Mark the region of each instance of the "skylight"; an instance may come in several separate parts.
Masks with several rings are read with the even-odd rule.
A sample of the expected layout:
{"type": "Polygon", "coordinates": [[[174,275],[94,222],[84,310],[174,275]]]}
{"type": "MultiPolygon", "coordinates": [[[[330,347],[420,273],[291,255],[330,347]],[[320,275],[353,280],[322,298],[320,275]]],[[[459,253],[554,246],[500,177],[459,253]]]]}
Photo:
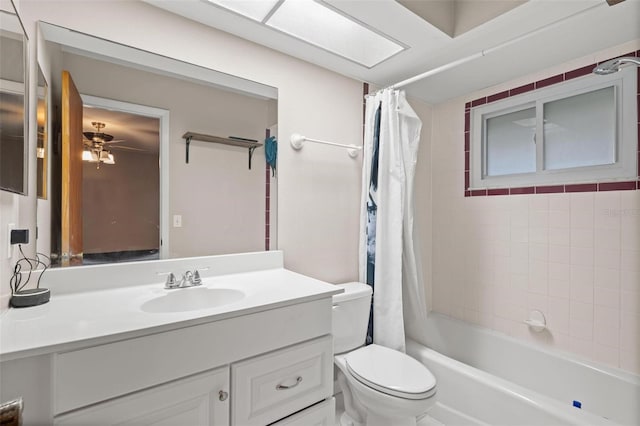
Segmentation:
{"type": "Polygon", "coordinates": [[[319,1],[311,0],[285,0],[281,2],[277,0],[207,0],[212,3],[247,17],[320,48],[369,68],[378,64],[406,48],[385,35],[376,32],[350,17],[338,12],[319,1]]]}

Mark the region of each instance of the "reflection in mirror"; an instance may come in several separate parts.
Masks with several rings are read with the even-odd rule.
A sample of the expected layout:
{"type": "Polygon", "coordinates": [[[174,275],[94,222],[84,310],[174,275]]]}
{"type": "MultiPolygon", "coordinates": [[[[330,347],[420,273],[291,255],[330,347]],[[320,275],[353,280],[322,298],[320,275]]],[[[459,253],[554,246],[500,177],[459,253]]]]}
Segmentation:
{"type": "Polygon", "coordinates": [[[48,148],[49,144],[48,133],[48,86],[43,73],[40,67],[38,67],[37,105],[37,146],[36,150],[37,162],[37,196],[41,199],[47,199],[48,156],[48,148]]]}
{"type": "MultiPolygon", "coordinates": [[[[277,91],[273,88],[196,66],[49,25],[40,22],[52,68],[52,99],[60,99],[60,147],[50,152],[52,176],[58,176],[49,189],[52,198],[76,213],[64,215],[54,212],[51,229],[52,255],[58,265],[68,265],[197,256],[275,249],[276,179],[266,166],[263,146],[254,150],[250,169],[248,147],[190,140],[187,163],[185,133],[190,132],[226,138],[233,137],[253,140],[262,144],[267,136],[277,136],[277,91]]],[[[38,222],[39,229],[49,229],[48,224],[38,222]]]]}
{"type": "MultiPolygon", "coordinates": [[[[27,156],[27,144],[25,120],[27,108],[27,87],[25,83],[26,69],[26,37],[17,14],[4,10],[0,10],[0,189],[21,194],[26,194],[27,156]]],[[[2,2],[3,7],[10,3],[2,2]]]]}

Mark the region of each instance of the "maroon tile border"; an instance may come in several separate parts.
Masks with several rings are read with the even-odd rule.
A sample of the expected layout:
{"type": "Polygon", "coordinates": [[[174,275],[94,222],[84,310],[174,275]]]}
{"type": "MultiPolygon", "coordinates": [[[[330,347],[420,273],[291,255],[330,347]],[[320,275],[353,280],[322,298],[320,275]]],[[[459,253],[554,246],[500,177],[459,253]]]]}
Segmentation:
{"type": "MultiPolygon", "coordinates": [[[[271,172],[269,164],[265,162],[265,251],[270,251],[270,188],[271,172]]],[[[266,138],[270,138],[270,129],[266,129],[266,133],[265,131],[266,138]]]]}
{"type": "Polygon", "coordinates": [[[535,83],[531,83],[512,89],[511,88],[509,92],[511,97],[512,96],[513,96],[531,91],[535,89],[535,83]]]}
{"type": "Polygon", "coordinates": [[[540,80],[535,83],[536,87],[536,89],[549,86],[555,84],[559,83],[564,81],[564,74],[560,74],[541,80],[540,80]]]}
{"type": "Polygon", "coordinates": [[[510,90],[506,90],[506,91],[501,92],[487,97],[487,103],[489,103],[506,98],[510,96],[509,91],[510,90]]]}
{"type": "Polygon", "coordinates": [[[554,185],[552,186],[537,186],[535,192],[539,194],[546,193],[560,193],[565,192],[565,186],[563,185],[554,185]]]}
{"type": "Polygon", "coordinates": [[[586,184],[581,184],[565,185],[565,192],[593,192],[597,191],[597,183],[588,183],[586,184]]]}
{"type": "Polygon", "coordinates": [[[521,187],[517,188],[510,188],[510,194],[513,195],[527,194],[531,194],[535,193],[535,187],[521,187]]]}
{"type": "Polygon", "coordinates": [[[627,181],[625,182],[616,182],[598,183],[598,191],[604,191],[625,190],[635,190],[637,186],[637,181],[627,181]]]}
{"type": "Polygon", "coordinates": [[[488,194],[489,196],[498,195],[509,195],[509,189],[507,188],[501,188],[499,189],[490,189],[488,190],[488,194]]]}
{"type": "MultiPolygon", "coordinates": [[[[549,77],[541,80],[470,101],[465,103],[464,120],[464,156],[465,160],[464,175],[464,197],[472,196],[538,194],[584,192],[627,190],[640,190],[640,179],[632,181],[616,182],[600,182],[579,184],[520,187],[516,188],[502,188],[470,190],[470,110],[475,107],[507,98],[590,74],[596,65],[595,63],[549,77]]],[[[638,176],[640,176],[640,68],[638,68],[638,148],[637,160],[638,176]]],[[[615,57],[631,56],[640,57],[640,50],[615,57]]]]}
{"type": "Polygon", "coordinates": [[[565,74],[565,81],[568,80],[582,76],[586,75],[591,74],[596,65],[595,63],[590,65],[570,71],[566,73],[565,74]]]}

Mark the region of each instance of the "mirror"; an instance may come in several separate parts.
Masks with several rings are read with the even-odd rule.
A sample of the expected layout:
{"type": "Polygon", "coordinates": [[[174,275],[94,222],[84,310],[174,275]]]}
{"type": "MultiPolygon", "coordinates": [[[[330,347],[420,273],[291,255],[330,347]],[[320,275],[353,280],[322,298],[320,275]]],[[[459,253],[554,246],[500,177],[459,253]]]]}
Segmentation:
{"type": "Polygon", "coordinates": [[[26,50],[27,38],[19,18],[16,13],[12,3],[4,1],[0,3],[0,152],[0,189],[24,195],[27,190],[27,154],[28,142],[26,128],[26,115],[28,99],[28,86],[25,82],[27,74],[26,50]]]}
{"type": "Polygon", "coordinates": [[[49,144],[48,117],[48,85],[43,73],[42,69],[38,66],[37,105],[36,109],[37,137],[36,157],[37,159],[37,198],[47,200],[48,168],[48,150],[49,144]]]}
{"type": "Polygon", "coordinates": [[[277,136],[277,90],[271,87],[40,22],[45,41],[46,60],[50,69],[51,97],[56,113],[54,128],[60,130],[49,153],[51,211],[49,215],[38,212],[39,234],[50,231],[53,263],[59,266],[211,255],[276,249],[276,178],[266,165],[263,143],[268,136],[277,136]],[[184,136],[188,132],[214,137],[194,137],[187,141],[184,136]],[[68,208],[56,211],[58,205],[68,208]]]}

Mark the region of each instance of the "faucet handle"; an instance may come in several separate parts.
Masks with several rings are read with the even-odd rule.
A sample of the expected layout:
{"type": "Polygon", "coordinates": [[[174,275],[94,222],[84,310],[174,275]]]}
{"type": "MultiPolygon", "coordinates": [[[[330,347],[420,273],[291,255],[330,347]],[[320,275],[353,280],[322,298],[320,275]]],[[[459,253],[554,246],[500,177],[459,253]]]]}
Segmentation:
{"type": "Polygon", "coordinates": [[[192,282],[194,286],[200,285],[202,284],[202,280],[200,274],[198,269],[194,270],[193,275],[192,282]]]}
{"type": "Polygon", "coordinates": [[[169,273],[167,277],[167,279],[165,283],[165,289],[173,289],[179,287],[179,283],[178,283],[174,274],[173,273],[169,273]]]}

